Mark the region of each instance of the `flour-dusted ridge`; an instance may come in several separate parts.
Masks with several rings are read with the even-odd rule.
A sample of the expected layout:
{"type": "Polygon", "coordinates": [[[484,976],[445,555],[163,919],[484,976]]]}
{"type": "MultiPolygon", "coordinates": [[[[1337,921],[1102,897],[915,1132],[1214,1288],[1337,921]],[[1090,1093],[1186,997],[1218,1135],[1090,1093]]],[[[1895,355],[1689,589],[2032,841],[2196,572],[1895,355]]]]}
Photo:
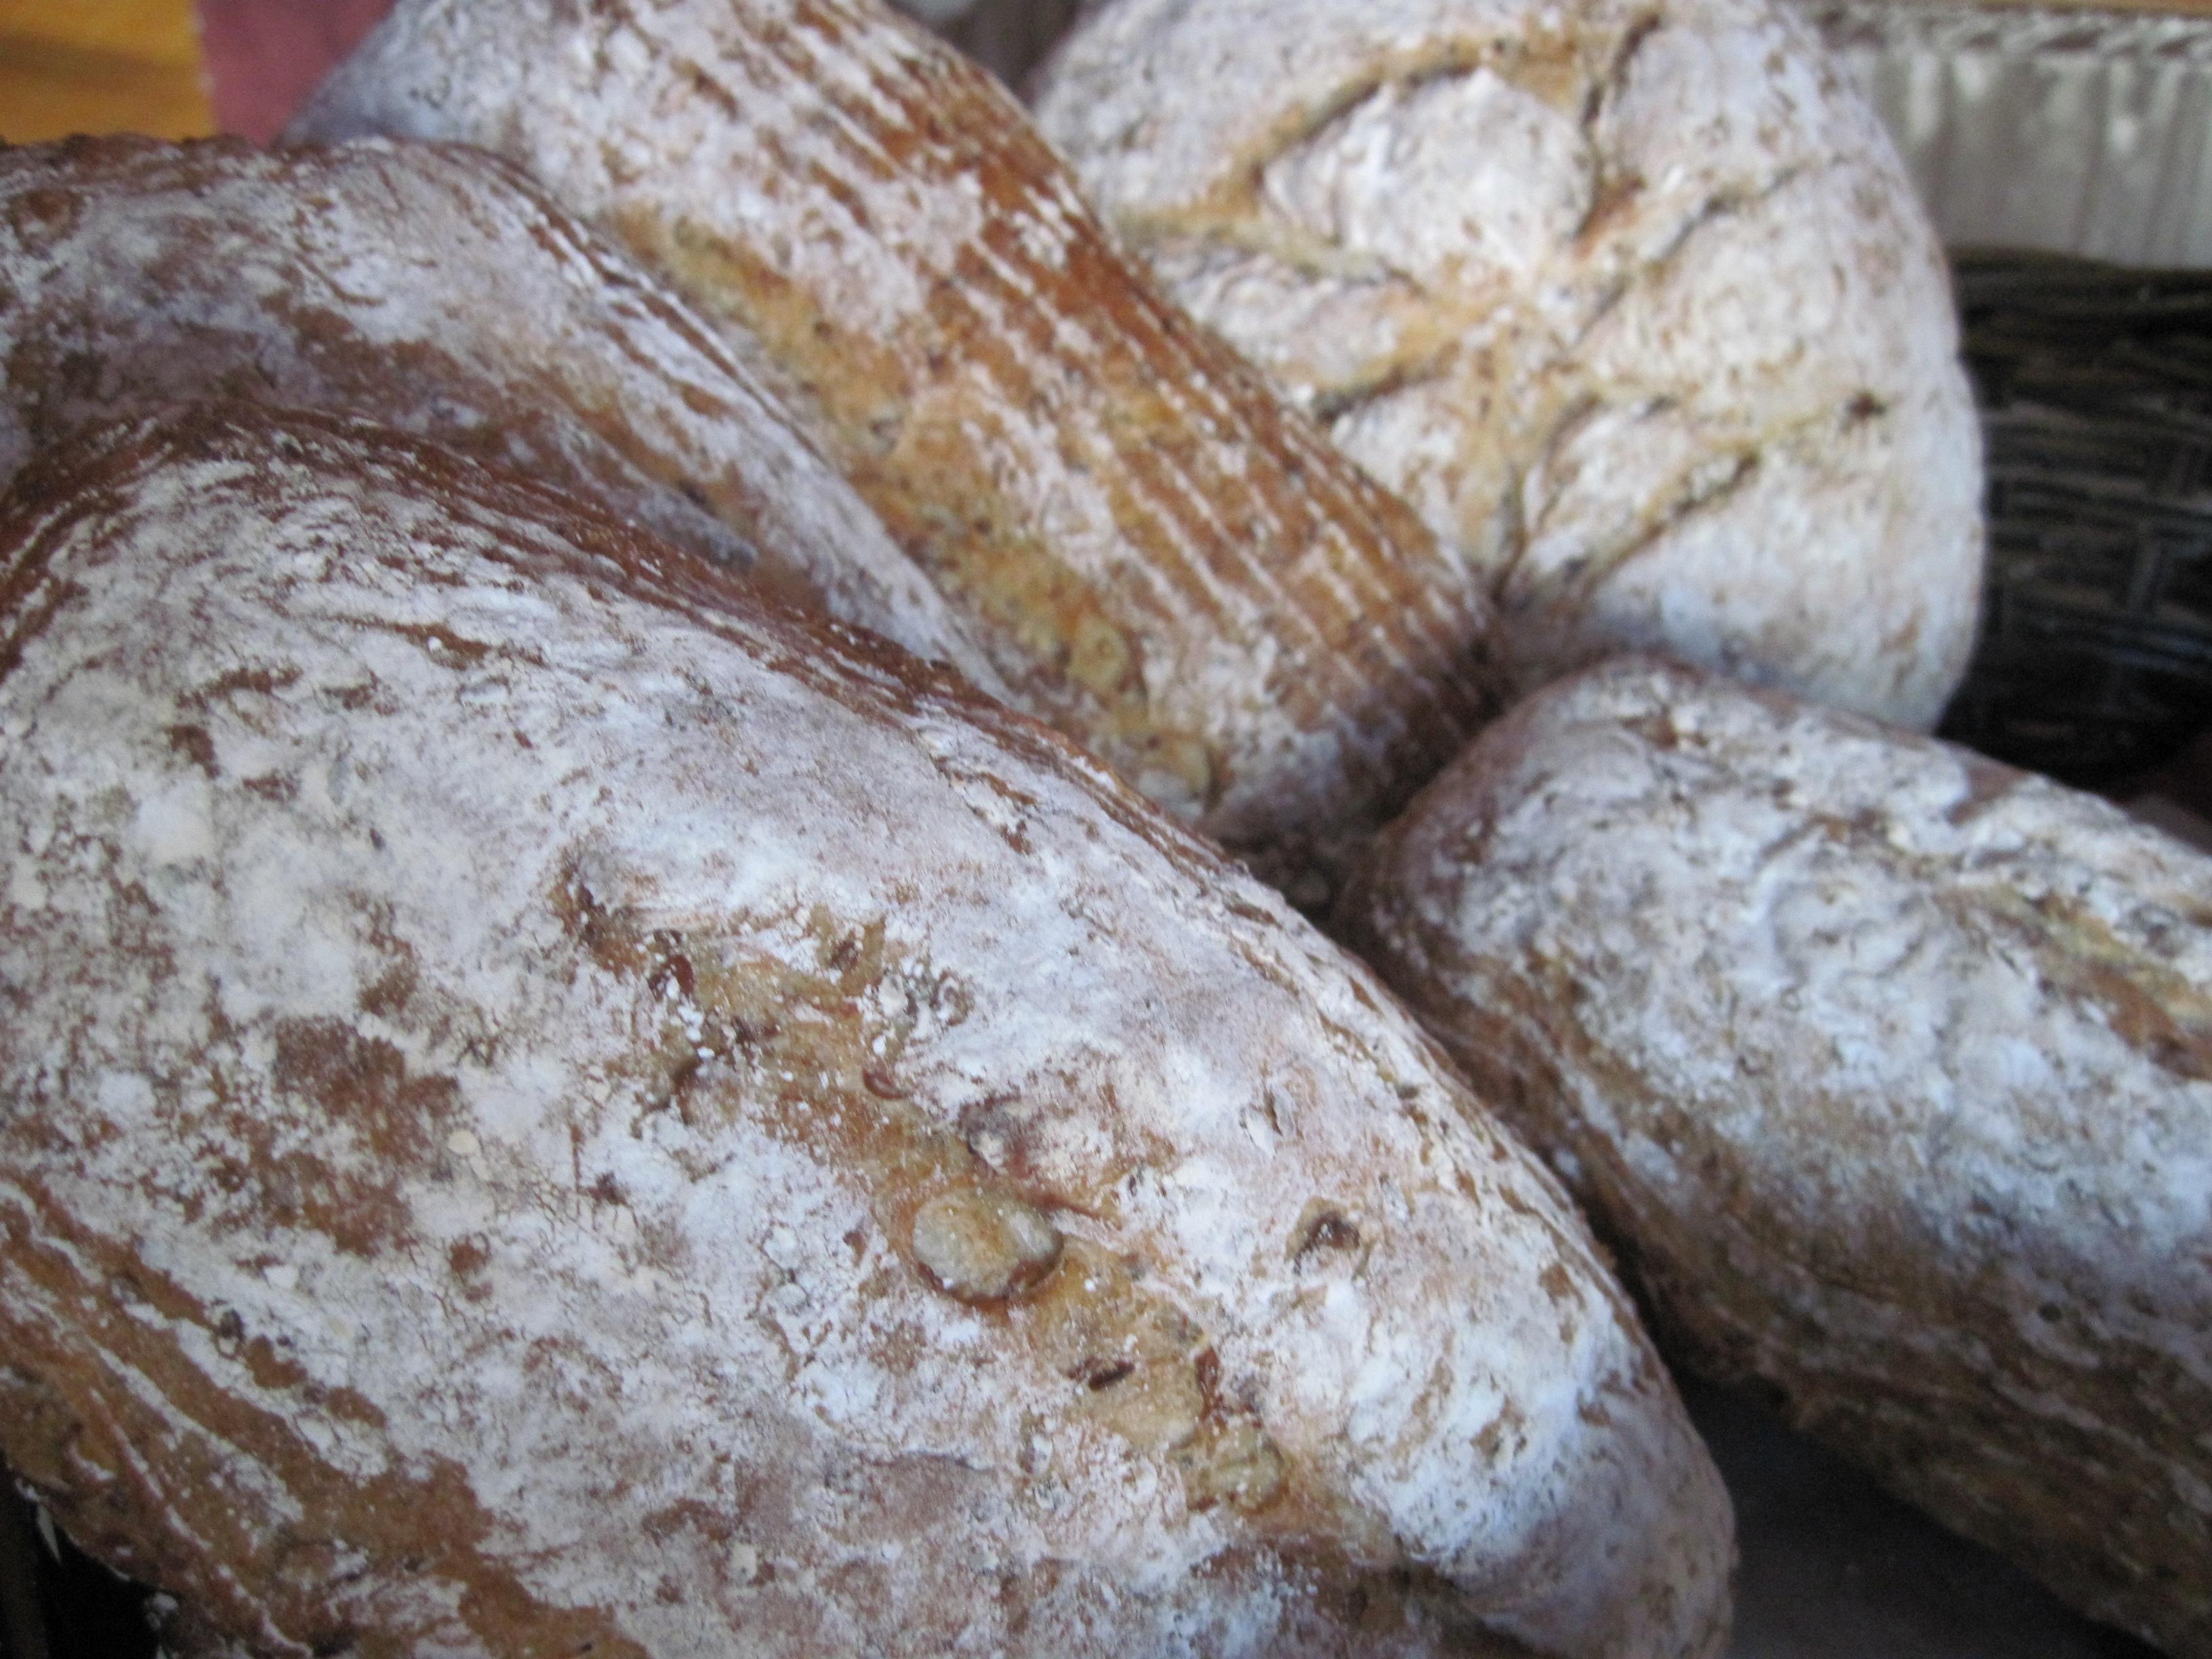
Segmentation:
{"type": "Polygon", "coordinates": [[[469,138],[516,159],[583,214],[611,228],[700,306],[757,335],[823,422],[860,490],[984,635],[1021,705],[1059,725],[1180,816],[1295,873],[1309,843],[1373,825],[1443,763],[1491,710],[1488,598],[1401,504],[1370,482],[1231,352],[1169,301],[1081,202],[1066,168],[989,76],[872,0],[406,1],[317,96],[299,131],[469,138]]]}
{"type": "Polygon", "coordinates": [[[1794,1416],[1956,1528],[2011,1553],[2094,1614],[2142,1632],[2177,1655],[2212,1654],[2212,862],[2103,803],[1940,744],[1670,667],[1634,662],[1592,672],[1532,700],[1471,749],[1391,833],[1347,907],[1348,931],[1578,1188],[1700,1364],[1779,1388],[1794,1416]]]}
{"type": "Polygon", "coordinates": [[[269,152],[229,139],[176,145],[116,138],[0,151],[0,480],[84,423],[218,395],[371,417],[592,496],[661,536],[714,557],[750,582],[875,631],[999,690],[994,672],[929,583],[742,358],[674,295],[508,165],[460,146],[365,143],[269,152]]]}
{"type": "Polygon", "coordinates": [[[0,1448],[88,1545],[182,1598],[186,1638],[266,1653],[651,1654],[799,1653],[1711,1655],[1726,1621],[1727,1501],[1659,1366],[1560,1191],[1491,1121],[1372,981],[1284,907],[1054,736],[859,636],[818,633],[738,599],[716,608],[685,558],[368,428],[228,412],[106,438],[80,473],[28,478],[0,547],[0,1448]]]}
{"type": "Polygon", "coordinates": [[[1904,724],[1932,726],[1964,668],[1978,614],[1982,556],[1980,446],[1941,253],[1875,115],[1787,7],[1741,0],[1114,0],[1079,25],[1041,78],[1038,120],[1178,296],[1317,414],[1351,456],[1408,499],[1498,596],[1514,670],[1530,685],[1611,650],[1646,647],[1904,724]]]}

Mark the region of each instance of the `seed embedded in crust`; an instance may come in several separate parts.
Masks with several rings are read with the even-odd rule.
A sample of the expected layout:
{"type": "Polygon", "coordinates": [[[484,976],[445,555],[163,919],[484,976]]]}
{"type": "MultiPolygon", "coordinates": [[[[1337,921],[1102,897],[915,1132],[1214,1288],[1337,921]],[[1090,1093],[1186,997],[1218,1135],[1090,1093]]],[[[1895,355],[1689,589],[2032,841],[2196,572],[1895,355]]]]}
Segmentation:
{"type": "Polygon", "coordinates": [[[1044,1213],[1025,1201],[1002,1193],[969,1189],[945,1194],[927,1202],[915,1217],[913,1231],[913,1253],[926,1273],[940,1290],[966,1303],[989,1303],[1010,1299],[1035,1285],[1054,1269],[1060,1255],[1062,1236],[1044,1213]]]}
{"type": "Polygon", "coordinates": [[[1318,1198],[1308,1202],[1295,1230],[1286,1255],[1294,1264],[1299,1264],[1317,1251],[1356,1250],[1362,1240],[1358,1224],[1338,1206],[1318,1198]]]}
{"type": "Polygon", "coordinates": [[[1187,1449],[1182,1457],[1192,1507],[1202,1510],[1221,1504],[1249,1514],[1265,1508],[1280,1493],[1287,1474],[1281,1453],[1259,1425],[1242,1419],[1220,1424],[1187,1449]]]}

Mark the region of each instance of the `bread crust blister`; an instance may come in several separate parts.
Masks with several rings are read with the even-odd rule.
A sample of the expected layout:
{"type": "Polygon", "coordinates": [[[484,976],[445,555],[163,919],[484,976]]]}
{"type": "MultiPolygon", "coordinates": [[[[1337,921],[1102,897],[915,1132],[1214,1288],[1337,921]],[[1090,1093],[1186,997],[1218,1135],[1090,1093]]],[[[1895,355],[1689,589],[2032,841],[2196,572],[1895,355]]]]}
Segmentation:
{"type": "Polygon", "coordinates": [[[1281,904],[1054,735],[873,641],[706,590],[695,562],[550,495],[357,423],[226,410],[111,433],[21,478],[0,538],[0,1448],[83,1543],[181,1599],[178,1641],[265,1652],[681,1655],[981,1650],[1035,1653],[1712,1655],[1722,1641],[1730,1551],[1726,1498],[1626,1304],[1554,1182],[1492,1123],[1380,988],[1281,904]]]}

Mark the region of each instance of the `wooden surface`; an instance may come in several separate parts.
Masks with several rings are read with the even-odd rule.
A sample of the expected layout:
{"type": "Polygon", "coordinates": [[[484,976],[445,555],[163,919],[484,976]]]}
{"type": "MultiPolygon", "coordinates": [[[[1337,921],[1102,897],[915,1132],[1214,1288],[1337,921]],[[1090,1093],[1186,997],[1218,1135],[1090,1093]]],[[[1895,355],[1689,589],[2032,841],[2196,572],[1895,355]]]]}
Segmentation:
{"type": "Polygon", "coordinates": [[[171,138],[213,131],[213,116],[204,85],[190,0],[0,0],[0,139],[18,143],[41,141],[77,132],[139,131],[171,138]]]}

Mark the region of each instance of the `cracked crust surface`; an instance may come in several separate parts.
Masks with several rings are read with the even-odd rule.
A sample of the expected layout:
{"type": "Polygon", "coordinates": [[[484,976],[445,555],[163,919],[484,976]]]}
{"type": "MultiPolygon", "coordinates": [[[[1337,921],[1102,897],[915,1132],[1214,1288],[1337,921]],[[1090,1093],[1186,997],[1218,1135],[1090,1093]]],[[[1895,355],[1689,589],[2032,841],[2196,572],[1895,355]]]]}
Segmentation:
{"type": "Polygon", "coordinates": [[[270,1656],[832,1654],[1712,1656],[1721,1645],[1730,1550],[1726,1498],[1631,1310],[1553,1179],[1492,1121],[1381,988],[1292,913],[1060,738],[864,636],[816,630],[747,600],[702,600],[694,565],[550,495],[361,426],[232,411],[116,433],[18,484],[0,555],[0,1448],[82,1542],[183,1601],[182,1644],[270,1656]]]}
{"type": "Polygon", "coordinates": [[[1542,692],[1481,738],[1386,836],[1346,896],[1342,931],[1431,1023],[1478,1085],[1568,1177],[1697,1366],[1780,1391],[1792,1417],[1956,1528],[2010,1554],[2093,1615],[2133,1629],[2178,1655],[2212,1655],[2212,861],[2099,801],[1938,744],[1678,669],[1628,661],[1542,692]]]}
{"type": "Polygon", "coordinates": [[[990,664],[927,580],[751,368],[674,295],[509,165],[462,146],[368,143],[268,151],[232,139],[176,144],[104,138],[0,150],[0,485],[34,453],[88,422],[218,397],[368,417],[579,492],[757,586],[957,666],[987,689],[1001,690],[990,664]]]}
{"type": "Polygon", "coordinates": [[[629,245],[704,309],[759,338],[805,404],[820,412],[841,465],[989,647],[1018,703],[1075,737],[1157,800],[1237,848],[1261,851],[1379,823],[1494,710],[1488,597],[1402,503],[1378,488],[1209,331],[1194,325],[1085,205],[1066,167],[989,75],[872,0],[404,0],[302,114],[300,132],[461,137],[507,154],[629,245]]]}
{"type": "Polygon", "coordinates": [[[1942,257],[1877,119],[1792,13],[1754,0],[1112,0],[1079,24],[1042,76],[1036,114],[1095,197],[1188,307],[1266,369],[1371,473],[1405,495],[1498,597],[1510,669],[1528,686],[1620,647],[1650,648],[1906,726],[1932,726],[1965,667],[1978,613],[1983,544],[1979,441],[1942,257]]]}

